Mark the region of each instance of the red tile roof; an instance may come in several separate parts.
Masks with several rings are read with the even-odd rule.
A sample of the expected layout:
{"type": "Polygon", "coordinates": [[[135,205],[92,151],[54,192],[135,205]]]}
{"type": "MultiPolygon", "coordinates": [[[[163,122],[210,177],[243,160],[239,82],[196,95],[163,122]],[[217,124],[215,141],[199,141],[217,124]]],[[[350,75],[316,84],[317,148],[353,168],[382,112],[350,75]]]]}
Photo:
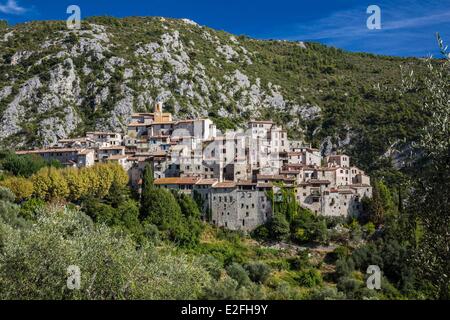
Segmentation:
{"type": "Polygon", "coordinates": [[[217,184],[213,186],[213,188],[218,189],[230,188],[234,188],[236,187],[236,183],[233,181],[225,181],[223,182],[217,183],[217,184]]]}

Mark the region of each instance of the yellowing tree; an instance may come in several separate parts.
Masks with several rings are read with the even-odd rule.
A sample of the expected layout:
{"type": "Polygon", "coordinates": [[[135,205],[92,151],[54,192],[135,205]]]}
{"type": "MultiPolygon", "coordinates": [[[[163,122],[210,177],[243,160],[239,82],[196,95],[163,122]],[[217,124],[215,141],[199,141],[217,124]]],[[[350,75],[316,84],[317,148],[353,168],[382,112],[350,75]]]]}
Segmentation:
{"type": "Polygon", "coordinates": [[[45,168],[40,170],[35,174],[33,175],[31,179],[33,184],[34,190],[34,194],[36,197],[44,200],[48,198],[49,191],[51,183],[51,181],[48,175],[48,168],[45,168]]]}
{"type": "Polygon", "coordinates": [[[38,172],[32,177],[33,185],[35,186],[34,190],[34,194],[38,197],[44,200],[66,199],[69,195],[70,191],[67,183],[65,179],[60,170],[51,167],[47,167],[42,169],[38,172]]]}
{"type": "Polygon", "coordinates": [[[20,177],[10,177],[0,183],[0,185],[5,187],[12,191],[15,196],[16,201],[20,202],[21,201],[28,199],[33,195],[33,184],[30,180],[20,177]]]}
{"type": "Polygon", "coordinates": [[[120,187],[125,187],[127,186],[129,181],[129,177],[127,173],[123,168],[123,167],[116,163],[111,163],[107,165],[110,169],[113,175],[113,184],[120,187]]]}
{"type": "Polygon", "coordinates": [[[88,194],[92,195],[96,195],[97,194],[100,187],[100,179],[99,177],[93,169],[93,167],[89,167],[91,168],[84,168],[80,169],[80,174],[82,177],[82,179],[86,181],[88,186],[88,194]]]}
{"type": "Polygon", "coordinates": [[[103,198],[108,194],[113,182],[114,176],[114,175],[108,164],[99,164],[89,169],[93,171],[99,183],[95,195],[99,197],[99,198],[103,198]]]}
{"type": "Polygon", "coordinates": [[[65,179],[69,189],[69,201],[76,201],[81,199],[89,194],[89,179],[87,175],[83,174],[82,170],[74,168],[65,168],[62,172],[64,179],[65,179]]]}
{"type": "Polygon", "coordinates": [[[112,186],[115,188],[126,188],[129,180],[127,172],[118,164],[112,163],[107,164],[98,164],[92,167],[79,169],[74,168],[56,169],[51,167],[42,169],[32,176],[32,185],[34,185],[34,195],[39,198],[45,200],[65,199],[71,201],[76,201],[91,195],[96,197],[103,198],[109,193],[112,186]]]}

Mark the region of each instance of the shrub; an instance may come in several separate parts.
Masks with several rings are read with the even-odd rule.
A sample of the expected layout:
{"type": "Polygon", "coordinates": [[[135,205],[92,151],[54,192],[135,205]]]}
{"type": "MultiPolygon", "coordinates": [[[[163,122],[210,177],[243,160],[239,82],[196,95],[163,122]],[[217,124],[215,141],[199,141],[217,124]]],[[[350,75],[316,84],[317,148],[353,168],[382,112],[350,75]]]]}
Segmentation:
{"type": "Polygon", "coordinates": [[[344,246],[340,246],[336,248],[335,248],[333,252],[327,254],[326,258],[328,262],[335,262],[340,259],[344,259],[348,257],[350,253],[349,248],[344,246]]]}
{"type": "Polygon", "coordinates": [[[269,230],[267,226],[268,225],[262,225],[258,227],[253,231],[252,230],[251,236],[255,239],[262,240],[266,240],[269,238],[270,234],[269,230]]]}
{"type": "Polygon", "coordinates": [[[255,262],[246,265],[245,268],[247,271],[251,280],[254,282],[259,283],[265,283],[265,282],[268,278],[271,272],[270,268],[267,264],[259,262],[255,262]]]}
{"type": "Polygon", "coordinates": [[[89,218],[79,212],[68,210],[55,209],[39,216],[32,228],[13,230],[0,222],[0,238],[2,239],[0,267],[0,299],[47,299],[56,300],[79,299],[107,300],[128,299],[196,299],[200,297],[205,286],[209,286],[211,280],[208,274],[196,260],[179,253],[174,253],[170,247],[165,247],[160,250],[147,246],[136,247],[136,243],[127,236],[120,235],[103,225],[93,225],[89,218]],[[81,290],[69,290],[66,284],[68,277],[66,271],[70,265],[77,265],[81,271],[81,290]],[[18,270],[27,270],[19,273],[18,270]]]}
{"type": "Polygon", "coordinates": [[[310,292],[309,299],[312,300],[341,300],[345,299],[345,295],[341,292],[340,292],[334,287],[324,287],[322,288],[315,288],[310,292]]]}
{"type": "Polygon", "coordinates": [[[237,281],[228,276],[222,278],[218,281],[213,281],[211,285],[205,288],[203,295],[202,294],[201,299],[208,300],[233,300],[237,299],[237,294],[239,285],[237,281]]]}
{"type": "Polygon", "coordinates": [[[374,298],[379,294],[375,290],[371,290],[366,287],[364,282],[360,280],[350,277],[342,277],[337,284],[337,289],[345,293],[345,294],[348,299],[369,299],[374,298]]]}
{"type": "Polygon", "coordinates": [[[157,226],[153,224],[146,222],[144,222],[143,225],[143,234],[146,239],[153,243],[156,243],[160,239],[159,230],[157,226]]]}
{"type": "Polygon", "coordinates": [[[308,269],[306,270],[300,271],[296,279],[300,285],[310,288],[317,286],[321,284],[323,280],[322,279],[321,273],[316,269],[308,269]]]}
{"type": "MultiPolygon", "coordinates": [[[[24,227],[29,225],[26,220],[19,216],[19,207],[15,204],[4,200],[0,200],[0,255],[1,253],[1,249],[4,241],[7,241],[5,237],[2,233],[2,223],[15,228],[24,227]]],[[[1,283],[1,277],[0,280],[1,283]]]]}
{"type": "Polygon", "coordinates": [[[300,270],[306,268],[310,266],[309,256],[310,252],[309,250],[303,250],[298,253],[298,255],[292,258],[288,259],[288,261],[292,270],[300,270]]]}
{"type": "Polygon", "coordinates": [[[10,202],[14,202],[15,200],[15,196],[10,189],[9,189],[5,187],[0,187],[0,201],[10,202]]]}
{"type": "Polygon", "coordinates": [[[246,270],[240,264],[236,263],[233,263],[227,267],[226,270],[229,276],[238,282],[240,288],[248,285],[250,284],[250,279],[248,274],[246,270]]]}
{"type": "Polygon", "coordinates": [[[214,257],[210,255],[204,255],[200,257],[199,261],[203,267],[207,270],[212,277],[214,279],[218,281],[222,274],[223,266],[223,265],[214,257]]]}
{"type": "Polygon", "coordinates": [[[348,276],[349,275],[353,272],[355,268],[355,264],[351,258],[342,258],[337,260],[336,264],[335,277],[336,280],[342,277],[348,276]]]}
{"type": "Polygon", "coordinates": [[[45,201],[36,198],[32,198],[22,203],[20,207],[20,216],[26,219],[30,220],[35,219],[37,215],[46,205],[45,201]]]}
{"type": "Polygon", "coordinates": [[[369,237],[373,235],[375,233],[376,229],[375,225],[371,222],[370,222],[365,225],[364,225],[363,229],[367,236],[369,237]]]}

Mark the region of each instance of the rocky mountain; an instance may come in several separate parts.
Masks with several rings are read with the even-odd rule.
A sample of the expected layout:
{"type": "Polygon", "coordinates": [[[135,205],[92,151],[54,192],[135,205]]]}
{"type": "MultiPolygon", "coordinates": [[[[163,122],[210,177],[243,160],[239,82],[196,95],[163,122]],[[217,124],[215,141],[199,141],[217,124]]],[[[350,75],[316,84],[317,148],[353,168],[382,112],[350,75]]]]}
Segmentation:
{"type": "Polygon", "coordinates": [[[346,148],[364,168],[370,168],[378,161],[406,148],[426,119],[420,110],[423,100],[421,94],[404,85],[412,71],[419,75],[424,65],[419,59],[407,59],[346,52],[314,43],[278,41],[262,41],[214,30],[186,19],[178,20],[155,17],[118,19],[107,17],[96,17],[83,20],[81,30],[68,31],[64,21],[45,21],[0,27],[0,143],[4,146],[24,147],[48,145],[62,138],[80,135],[89,130],[124,130],[132,113],[150,111],[155,101],[163,101],[166,110],[175,114],[177,118],[212,117],[221,129],[241,127],[248,119],[272,119],[288,128],[291,137],[303,139],[322,149],[324,154],[346,148]]]}

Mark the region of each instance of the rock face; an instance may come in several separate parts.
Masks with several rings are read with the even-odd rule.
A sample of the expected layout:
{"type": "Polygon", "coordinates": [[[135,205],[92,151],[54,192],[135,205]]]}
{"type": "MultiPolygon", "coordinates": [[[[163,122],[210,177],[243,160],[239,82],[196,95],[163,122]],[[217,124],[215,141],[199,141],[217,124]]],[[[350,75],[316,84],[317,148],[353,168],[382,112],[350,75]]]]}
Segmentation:
{"type": "Polygon", "coordinates": [[[15,45],[27,32],[36,36],[42,33],[42,24],[19,25],[0,36],[1,47],[9,49],[8,59],[0,60],[1,66],[6,71],[0,83],[0,143],[8,145],[48,145],[86,129],[111,130],[123,130],[134,111],[147,111],[155,101],[163,101],[168,109],[180,117],[208,116],[224,118],[248,117],[257,118],[266,110],[289,114],[293,117],[292,125],[298,125],[296,118],[310,120],[320,116],[319,106],[300,105],[286,97],[281,86],[265,80],[254,72],[249,72],[244,66],[254,65],[253,58],[258,54],[234,36],[216,32],[187,19],[178,20],[155,18],[144,19],[143,31],[149,36],[141,36],[137,42],[127,41],[136,32],[134,20],[120,22],[128,27],[116,28],[107,20],[83,22],[81,31],[67,31],[62,23],[55,23],[43,42],[28,39],[27,50],[15,49],[15,45]],[[14,76],[20,70],[21,77],[14,76]]]}

